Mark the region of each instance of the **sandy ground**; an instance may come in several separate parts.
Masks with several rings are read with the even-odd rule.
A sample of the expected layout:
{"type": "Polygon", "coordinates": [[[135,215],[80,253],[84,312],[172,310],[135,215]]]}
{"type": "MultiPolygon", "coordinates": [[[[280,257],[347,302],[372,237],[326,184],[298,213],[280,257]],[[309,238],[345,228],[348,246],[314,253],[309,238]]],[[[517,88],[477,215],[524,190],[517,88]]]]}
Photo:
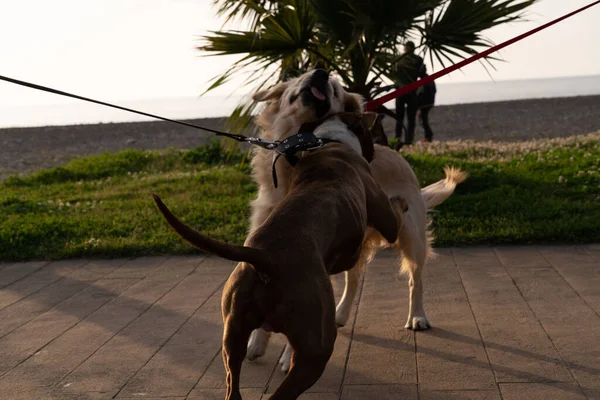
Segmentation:
{"type": "MultiPolygon", "coordinates": [[[[125,123],[0,129],[0,180],[10,175],[29,173],[37,169],[61,165],[75,157],[132,148],[139,149],[161,149],[169,147],[192,148],[202,144],[211,139],[211,135],[198,130],[166,122],[137,122],[125,123]]],[[[436,107],[430,114],[430,122],[435,133],[434,140],[465,139],[504,141],[521,141],[535,138],[562,137],[600,131],[600,96],[543,99],[467,104],[436,107]]],[[[224,118],[190,120],[194,123],[216,129],[223,129],[224,118]]],[[[389,137],[393,137],[394,121],[386,117],[384,124],[389,137]]],[[[416,141],[423,137],[422,129],[417,126],[416,141]]]]}

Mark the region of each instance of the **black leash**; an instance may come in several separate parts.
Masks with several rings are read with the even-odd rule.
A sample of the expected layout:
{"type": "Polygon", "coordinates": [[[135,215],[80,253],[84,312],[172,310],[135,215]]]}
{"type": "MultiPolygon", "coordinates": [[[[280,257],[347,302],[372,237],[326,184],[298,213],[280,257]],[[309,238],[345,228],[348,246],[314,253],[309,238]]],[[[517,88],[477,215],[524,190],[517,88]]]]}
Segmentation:
{"type": "Polygon", "coordinates": [[[278,184],[275,166],[278,159],[283,155],[293,168],[299,159],[295,154],[299,152],[316,150],[322,147],[326,144],[335,141],[329,139],[321,138],[317,138],[313,132],[322,122],[334,116],[335,114],[326,117],[320,120],[305,124],[301,127],[298,133],[290,136],[281,141],[273,141],[236,134],[228,133],[201,126],[156,115],[121,106],[85,97],[66,92],[40,85],[7,77],[0,75],[0,80],[42,91],[89,102],[169,122],[202,130],[212,133],[218,136],[223,136],[241,142],[246,142],[269,150],[273,150],[277,153],[272,165],[272,172],[274,185],[276,189],[278,184]]]}
{"type": "Polygon", "coordinates": [[[148,113],[125,107],[85,97],[32,83],[15,79],[0,75],[0,80],[42,91],[89,102],[145,116],[202,130],[221,136],[233,139],[239,142],[247,142],[268,149],[274,149],[279,145],[279,141],[270,141],[259,138],[247,137],[243,135],[233,134],[220,131],[185,122],[172,119],[153,114],[148,113]]]}

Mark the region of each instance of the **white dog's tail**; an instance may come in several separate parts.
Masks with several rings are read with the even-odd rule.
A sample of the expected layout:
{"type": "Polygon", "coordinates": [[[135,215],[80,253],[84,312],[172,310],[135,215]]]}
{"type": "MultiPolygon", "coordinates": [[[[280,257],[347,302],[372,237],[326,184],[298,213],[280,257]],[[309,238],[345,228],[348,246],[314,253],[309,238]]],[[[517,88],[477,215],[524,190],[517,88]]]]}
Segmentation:
{"type": "Polygon", "coordinates": [[[456,186],[467,178],[468,174],[457,168],[451,167],[445,167],[444,170],[446,178],[421,189],[421,194],[425,202],[428,209],[430,209],[444,202],[454,191],[456,186]]]}

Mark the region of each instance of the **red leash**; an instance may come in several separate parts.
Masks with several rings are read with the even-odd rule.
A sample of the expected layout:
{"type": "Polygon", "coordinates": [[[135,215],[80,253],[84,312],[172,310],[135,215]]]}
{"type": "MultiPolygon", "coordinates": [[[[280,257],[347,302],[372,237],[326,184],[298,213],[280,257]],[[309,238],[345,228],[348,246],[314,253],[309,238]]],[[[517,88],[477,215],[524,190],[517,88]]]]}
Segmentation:
{"type": "Polygon", "coordinates": [[[595,5],[600,4],[600,0],[598,0],[590,4],[568,14],[536,28],[475,55],[468,58],[460,62],[428,76],[393,91],[379,98],[369,101],[365,107],[366,111],[372,111],[376,109],[389,101],[412,91],[438,78],[465,66],[492,53],[521,40],[551,26],[585,10],[595,5]]]}

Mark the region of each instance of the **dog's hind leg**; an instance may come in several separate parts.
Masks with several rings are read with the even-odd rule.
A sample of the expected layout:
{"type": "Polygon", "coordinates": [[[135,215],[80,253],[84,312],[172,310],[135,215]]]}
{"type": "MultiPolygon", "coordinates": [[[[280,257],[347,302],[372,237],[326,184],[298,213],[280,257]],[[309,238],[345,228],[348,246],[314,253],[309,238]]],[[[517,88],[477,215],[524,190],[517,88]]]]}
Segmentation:
{"type": "Polygon", "coordinates": [[[409,279],[410,301],[408,318],[406,323],[405,328],[413,330],[424,330],[430,328],[430,324],[426,316],[423,304],[423,292],[422,273],[427,256],[429,244],[426,231],[422,231],[420,236],[416,229],[411,233],[411,224],[404,224],[400,233],[400,241],[395,247],[396,251],[401,251],[402,257],[401,268],[401,272],[408,275],[409,279]]]}
{"type": "Polygon", "coordinates": [[[321,351],[316,351],[313,349],[307,354],[303,354],[295,351],[292,357],[292,361],[290,370],[280,386],[276,390],[273,395],[268,399],[273,400],[289,400],[296,399],[304,392],[314,385],[321,376],[333,351],[333,342],[330,349],[321,349],[321,351]]]}
{"type": "Polygon", "coordinates": [[[226,400],[242,400],[239,386],[241,369],[244,358],[246,354],[246,344],[252,330],[240,325],[239,321],[233,322],[229,319],[225,324],[222,355],[226,373],[226,400]]]}
{"type": "MultiPolygon", "coordinates": [[[[321,376],[332,354],[337,334],[337,330],[334,324],[320,329],[316,329],[320,325],[313,323],[315,317],[320,319],[321,315],[315,314],[304,319],[299,315],[296,327],[291,330],[297,334],[288,337],[289,342],[287,345],[289,351],[289,345],[293,350],[291,356],[291,365],[288,373],[281,384],[269,399],[274,400],[290,400],[295,399],[317,382],[321,376]],[[299,321],[307,321],[311,317],[314,319],[307,325],[315,329],[309,329],[299,321]]],[[[329,320],[333,324],[333,312],[331,315],[324,318],[325,321],[329,320]]]]}

